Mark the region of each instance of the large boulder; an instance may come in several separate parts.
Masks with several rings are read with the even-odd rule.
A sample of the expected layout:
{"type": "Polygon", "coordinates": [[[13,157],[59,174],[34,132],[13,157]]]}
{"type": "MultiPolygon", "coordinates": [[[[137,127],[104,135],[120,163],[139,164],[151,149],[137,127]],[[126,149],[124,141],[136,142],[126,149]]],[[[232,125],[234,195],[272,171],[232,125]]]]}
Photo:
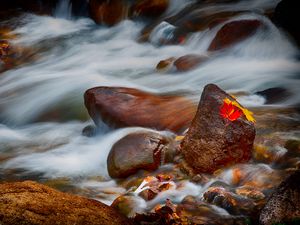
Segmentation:
{"type": "Polygon", "coordinates": [[[26,182],[4,183],[0,185],[0,224],[11,225],[36,225],[75,224],[82,225],[87,224],[96,225],[132,225],[131,221],[117,212],[112,208],[97,201],[60,192],[41,184],[35,182],[27,181],[26,182]]]}
{"type": "Polygon", "coordinates": [[[194,103],[183,97],[168,95],[158,95],[149,93],[135,89],[118,87],[96,87],[86,91],[84,97],[85,101],[85,105],[89,113],[96,125],[101,124],[101,119],[108,124],[117,127],[130,127],[135,126],[146,127],[161,130],[170,130],[179,133],[183,131],[189,127],[190,123],[194,116],[196,111],[196,107],[194,103]]]}
{"type": "Polygon", "coordinates": [[[89,3],[89,10],[91,18],[98,24],[102,24],[110,26],[112,26],[120,22],[127,17],[127,13],[128,9],[127,2],[123,0],[90,0],[89,3]]]}
{"type": "Polygon", "coordinates": [[[209,84],[204,88],[195,118],[194,118],[187,134],[181,144],[181,150],[186,161],[197,173],[211,173],[218,169],[234,164],[244,162],[250,160],[255,134],[255,130],[252,117],[251,112],[242,107],[233,97],[226,93],[217,86],[213,84],[209,84]]]}
{"type": "Polygon", "coordinates": [[[157,17],[163,14],[167,9],[169,4],[169,0],[138,0],[136,1],[135,1],[131,8],[131,15],[132,17],[139,16],[153,18],[153,17],[157,17]]]}
{"type": "Polygon", "coordinates": [[[126,136],[114,144],[109,154],[107,161],[108,171],[110,176],[114,178],[123,178],[131,175],[136,173],[139,169],[150,170],[156,170],[161,164],[165,163],[172,162],[175,152],[175,146],[172,138],[170,137],[164,136],[158,133],[148,131],[150,132],[139,132],[130,134],[126,136]]]}
{"type": "Polygon", "coordinates": [[[298,170],[279,185],[279,186],[274,192],[263,209],[260,216],[260,225],[285,224],[299,224],[300,222],[300,170],[298,170]]]}
{"type": "Polygon", "coordinates": [[[240,20],[234,21],[227,23],[221,27],[221,28],[217,33],[215,37],[212,41],[208,49],[210,51],[222,50],[246,39],[253,35],[257,30],[263,26],[263,23],[260,21],[255,19],[249,20],[240,20]]]}

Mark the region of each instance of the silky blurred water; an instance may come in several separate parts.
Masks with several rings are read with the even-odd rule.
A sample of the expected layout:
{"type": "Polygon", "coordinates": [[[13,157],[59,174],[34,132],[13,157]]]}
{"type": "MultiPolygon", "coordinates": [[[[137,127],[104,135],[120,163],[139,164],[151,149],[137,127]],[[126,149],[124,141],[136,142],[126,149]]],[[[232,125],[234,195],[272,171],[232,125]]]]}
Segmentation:
{"type": "MultiPolygon", "coordinates": [[[[38,53],[37,61],[12,69],[0,74],[0,152],[0,174],[13,173],[18,175],[21,179],[29,174],[38,174],[39,179],[57,179],[61,178],[80,179],[80,182],[76,181],[78,187],[99,190],[104,187],[116,188],[118,194],[126,191],[109,178],[106,167],[106,159],[112,145],[125,135],[144,128],[129,128],[114,130],[105,127],[97,136],[90,138],[82,136],[81,132],[84,127],[92,122],[76,115],[87,114],[83,102],[83,93],[89,88],[97,86],[116,86],[131,87],[155,93],[164,93],[168,92],[183,93],[193,101],[198,102],[203,88],[207,83],[214,83],[230,93],[242,92],[247,94],[238,98],[247,107],[264,107],[265,99],[253,93],[272,87],[284,87],[292,93],[291,97],[275,107],[284,108],[299,103],[300,97],[299,81],[300,65],[295,56],[300,53],[285,33],[274,26],[269,19],[253,12],[276,5],[277,1],[243,1],[239,3],[216,7],[216,11],[229,9],[234,10],[248,9],[254,11],[233,18],[230,20],[249,19],[260,19],[268,28],[260,30],[250,38],[223,52],[212,54],[206,50],[222,24],[210,30],[195,33],[182,45],[157,46],[158,40],[165,34],[164,29],[169,29],[168,23],[154,30],[150,37],[150,43],[137,43],[139,34],[144,25],[141,21],[136,22],[127,20],[113,27],[95,25],[93,21],[87,18],[72,18],[68,1],[61,0],[55,12],[55,16],[41,16],[30,14],[23,14],[16,20],[21,23],[11,32],[18,37],[13,40],[13,44],[35,49],[38,53]],[[186,54],[204,54],[211,58],[197,69],[183,73],[179,73],[173,70],[162,74],[154,69],[160,60],[172,57],[179,57],[186,54]],[[64,122],[38,122],[40,117],[56,110],[61,114],[73,111],[79,112],[64,119],[64,122]],[[99,177],[100,181],[86,181],[85,177],[99,177]]],[[[187,194],[200,195],[205,187],[186,181],[180,190],[171,190],[160,195],[148,204],[152,206],[166,198],[179,202],[187,194]]],[[[166,14],[174,14],[191,1],[174,0],[166,14]]],[[[218,178],[230,184],[230,169],[218,178]]],[[[103,197],[90,196],[102,200],[109,205],[114,197],[103,197]]],[[[254,170],[260,165],[249,165],[248,171],[254,170]]],[[[292,137],[299,138],[299,133],[292,137]]]]}

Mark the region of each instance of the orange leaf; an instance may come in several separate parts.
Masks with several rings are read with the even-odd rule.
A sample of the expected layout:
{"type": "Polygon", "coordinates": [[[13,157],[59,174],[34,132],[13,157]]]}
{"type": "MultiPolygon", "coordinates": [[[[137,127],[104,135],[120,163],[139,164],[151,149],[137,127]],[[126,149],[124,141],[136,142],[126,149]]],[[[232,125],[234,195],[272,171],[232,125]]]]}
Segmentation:
{"type": "Polygon", "coordinates": [[[232,102],[223,101],[223,105],[220,109],[220,115],[224,118],[229,119],[227,120],[233,121],[237,120],[242,114],[243,113],[241,109],[240,111],[240,108],[232,104],[232,102]]]}

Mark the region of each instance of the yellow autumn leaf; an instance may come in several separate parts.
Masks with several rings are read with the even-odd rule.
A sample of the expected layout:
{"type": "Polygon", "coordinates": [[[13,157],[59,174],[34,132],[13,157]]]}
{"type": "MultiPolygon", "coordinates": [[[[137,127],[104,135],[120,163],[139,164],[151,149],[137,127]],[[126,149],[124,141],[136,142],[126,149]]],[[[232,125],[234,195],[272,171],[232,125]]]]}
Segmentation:
{"type": "Polygon", "coordinates": [[[236,101],[232,101],[228,98],[227,98],[223,100],[225,101],[224,102],[228,103],[226,104],[230,104],[230,103],[235,106],[239,108],[241,111],[242,109],[242,111],[245,116],[247,120],[254,123],[255,121],[254,117],[253,116],[253,112],[252,112],[249,110],[243,107],[236,101]]]}

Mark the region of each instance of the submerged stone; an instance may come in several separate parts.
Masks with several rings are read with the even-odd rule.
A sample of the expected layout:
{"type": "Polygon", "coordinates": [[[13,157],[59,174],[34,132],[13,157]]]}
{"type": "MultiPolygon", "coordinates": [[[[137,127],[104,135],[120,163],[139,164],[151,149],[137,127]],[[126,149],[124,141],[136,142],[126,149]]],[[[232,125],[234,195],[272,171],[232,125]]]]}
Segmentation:
{"type": "Polygon", "coordinates": [[[246,39],[253,35],[257,30],[263,26],[263,23],[258,20],[254,19],[252,20],[241,20],[229,22],[222,26],[220,30],[217,33],[215,37],[212,41],[208,49],[210,51],[222,50],[246,39]]]}
{"type": "Polygon", "coordinates": [[[91,18],[98,24],[102,24],[110,26],[112,26],[120,22],[127,17],[127,3],[123,0],[90,0],[89,3],[89,10],[91,18]]]}

